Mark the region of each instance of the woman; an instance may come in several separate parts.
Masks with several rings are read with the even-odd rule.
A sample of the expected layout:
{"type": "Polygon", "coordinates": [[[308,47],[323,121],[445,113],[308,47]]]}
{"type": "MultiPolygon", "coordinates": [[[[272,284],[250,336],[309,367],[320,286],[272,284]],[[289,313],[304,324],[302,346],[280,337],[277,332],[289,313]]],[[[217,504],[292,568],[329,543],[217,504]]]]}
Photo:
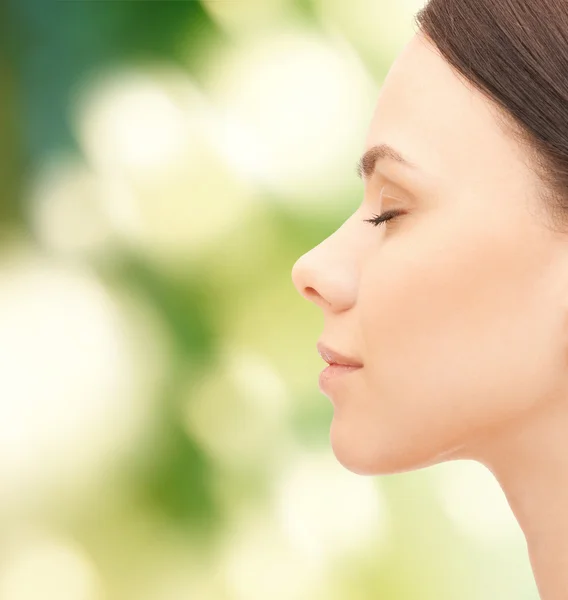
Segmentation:
{"type": "Polygon", "coordinates": [[[363,200],[357,210],[329,237],[297,260],[291,275],[299,293],[322,308],[325,326],[317,347],[325,361],[355,365],[325,370],[319,384],[335,407],[329,438],[336,458],[351,472],[368,475],[402,472],[456,459],[474,459],[488,467],[498,480],[525,535],[533,571],[543,600],[568,599],[568,2],[564,0],[433,0],[416,16],[419,30],[394,62],[381,90],[358,169],[365,183],[363,200]]]}

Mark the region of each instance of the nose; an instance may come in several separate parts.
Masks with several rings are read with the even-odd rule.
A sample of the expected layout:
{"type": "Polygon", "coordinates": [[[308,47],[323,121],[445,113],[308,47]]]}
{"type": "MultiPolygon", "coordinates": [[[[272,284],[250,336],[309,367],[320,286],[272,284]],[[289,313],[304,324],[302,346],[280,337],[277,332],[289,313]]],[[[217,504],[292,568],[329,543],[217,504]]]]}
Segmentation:
{"type": "Polygon", "coordinates": [[[331,245],[332,237],[326,240],[300,257],[292,267],[292,281],[299,293],[305,298],[325,310],[330,310],[336,312],[347,310],[353,306],[356,298],[357,272],[357,267],[346,252],[341,252],[339,248],[331,245]]]}

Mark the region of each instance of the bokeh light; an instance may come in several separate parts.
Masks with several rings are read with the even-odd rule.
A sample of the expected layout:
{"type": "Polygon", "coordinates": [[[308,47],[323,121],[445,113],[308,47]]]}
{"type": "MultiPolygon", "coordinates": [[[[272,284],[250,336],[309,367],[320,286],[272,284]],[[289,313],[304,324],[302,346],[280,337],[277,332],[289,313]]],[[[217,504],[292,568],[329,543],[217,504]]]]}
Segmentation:
{"type": "Polygon", "coordinates": [[[53,487],[82,485],[126,450],[133,437],[139,434],[149,414],[148,397],[145,405],[136,374],[141,364],[132,347],[128,332],[128,323],[116,302],[94,274],[77,266],[55,263],[25,247],[18,247],[3,256],[0,266],[0,475],[3,482],[0,497],[5,502],[16,506],[36,501],[53,487]]]}
{"type": "Polygon", "coordinates": [[[106,203],[111,197],[111,191],[103,179],[82,161],[72,156],[53,156],[33,183],[33,190],[29,193],[28,207],[35,234],[45,247],[57,253],[71,257],[91,256],[113,252],[113,233],[111,221],[105,209],[106,203]]]}
{"type": "Polygon", "coordinates": [[[308,562],[321,566],[326,562],[337,560],[356,549],[371,545],[375,546],[388,537],[388,517],[386,503],[372,479],[358,477],[342,468],[329,452],[299,454],[295,464],[291,464],[280,476],[275,491],[275,499],[279,521],[295,551],[308,562]]]}
{"type": "Polygon", "coordinates": [[[224,579],[231,597],[237,600],[260,600],[268,596],[281,600],[300,600],[313,598],[322,584],[321,571],[318,567],[299,554],[288,542],[268,515],[245,515],[241,522],[234,529],[229,537],[230,543],[220,561],[224,579]]]}
{"type": "Polygon", "coordinates": [[[217,106],[229,124],[227,144],[240,144],[243,139],[246,159],[235,162],[236,169],[241,167],[247,175],[302,213],[326,210],[334,211],[333,198],[341,206],[340,198],[352,189],[354,166],[363,148],[365,134],[378,88],[370,78],[358,56],[340,38],[332,39],[297,27],[293,29],[277,29],[249,39],[211,68],[208,87],[217,106]]]}
{"type": "Polygon", "coordinates": [[[478,463],[471,461],[460,461],[447,463],[437,468],[439,492],[442,503],[449,516],[453,519],[457,527],[465,534],[474,538],[478,541],[494,543],[500,540],[522,541],[522,533],[518,524],[513,515],[502,490],[491,472],[478,463]]]}
{"type": "Polygon", "coordinates": [[[188,260],[201,259],[235,229],[244,226],[257,200],[251,188],[240,178],[235,176],[223,161],[215,134],[217,125],[216,114],[203,94],[183,71],[158,65],[151,65],[143,69],[125,69],[119,72],[101,73],[76,98],[76,127],[87,157],[98,172],[103,184],[124,191],[106,197],[105,209],[115,230],[124,242],[163,267],[172,262],[186,264],[188,260]]]}
{"type": "Polygon", "coordinates": [[[0,600],[45,600],[46,598],[64,600],[101,600],[105,597],[102,582],[95,566],[92,561],[79,545],[72,541],[35,532],[35,535],[28,534],[18,541],[8,545],[8,558],[0,561],[0,600]]]}
{"type": "Polygon", "coordinates": [[[282,452],[290,433],[285,426],[291,407],[287,387],[275,368],[262,356],[244,350],[228,349],[223,352],[223,359],[218,368],[205,375],[197,382],[192,381],[184,413],[186,429],[219,464],[236,469],[259,467],[274,459],[274,453],[282,452]]]}

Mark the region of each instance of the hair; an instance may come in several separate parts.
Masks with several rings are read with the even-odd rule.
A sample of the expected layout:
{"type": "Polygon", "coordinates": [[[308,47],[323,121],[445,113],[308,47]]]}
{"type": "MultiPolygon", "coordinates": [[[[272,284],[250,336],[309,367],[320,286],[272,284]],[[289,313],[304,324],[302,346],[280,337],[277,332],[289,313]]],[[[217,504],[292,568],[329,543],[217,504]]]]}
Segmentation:
{"type": "Polygon", "coordinates": [[[419,29],[458,73],[497,105],[499,121],[526,149],[533,168],[543,185],[541,198],[554,226],[568,229],[568,0],[430,0],[415,16],[414,20],[419,29]]]}

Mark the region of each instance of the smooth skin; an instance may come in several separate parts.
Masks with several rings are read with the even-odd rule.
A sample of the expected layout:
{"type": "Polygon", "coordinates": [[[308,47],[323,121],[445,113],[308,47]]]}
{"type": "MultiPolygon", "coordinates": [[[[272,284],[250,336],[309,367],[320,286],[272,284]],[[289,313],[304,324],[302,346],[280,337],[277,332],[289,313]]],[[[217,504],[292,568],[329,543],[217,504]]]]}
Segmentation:
{"type": "Polygon", "coordinates": [[[526,148],[506,127],[495,105],[458,75],[421,33],[416,33],[393,64],[379,94],[364,150],[387,143],[416,165],[412,169],[388,157],[377,161],[375,172],[366,178],[362,204],[334,233],[296,261],[291,276],[300,294],[324,311],[324,329],[320,340],[331,348],[360,361],[364,367],[335,379],[330,397],[335,409],[329,437],[336,459],[350,471],[364,475],[388,474],[418,469],[448,460],[473,459],[483,463],[497,478],[526,537],[534,573],[543,600],[568,599],[568,236],[552,229],[539,196],[543,189],[526,148]],[[402,212],[395,219],[377,227],[363,221],[390,209],[402,212]]]}

